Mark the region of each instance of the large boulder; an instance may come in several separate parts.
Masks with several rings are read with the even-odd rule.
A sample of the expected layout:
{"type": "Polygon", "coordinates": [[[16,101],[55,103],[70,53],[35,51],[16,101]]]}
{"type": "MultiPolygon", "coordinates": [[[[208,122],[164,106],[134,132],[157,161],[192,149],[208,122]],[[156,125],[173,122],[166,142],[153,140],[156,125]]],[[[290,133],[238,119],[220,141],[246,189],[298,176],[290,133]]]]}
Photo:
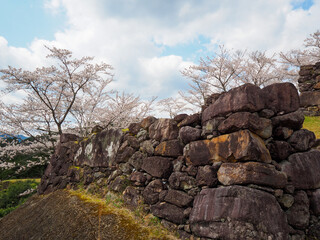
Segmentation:
{"type": "Polygon", "coordinates": [[[80,166],[80,165],[84,166],[85,165],[92,167],[106,167],[111,166],[115,164],[116,156],[119,148],[122,141],[123,135],[122,131],[119,129],[108,129],[100,132],[88,139],[84,139],[80,142],[81,148],[77,152],[75,158],[75,164],[80,166]]]}
{"type": "Polygon", "coordinates": [[[254,184],[268,186],[275,188],[284,188],[287,182],[287,177],[285,173],[276,170],[273,165],[256,162],[247,162],[245,163],[223,163],[219,169],[217,174],[219,182],[220,182],[224,185],[233,185],[250,184],[254,184]]]}
{"type": "Polygon", "coordinates": [[[168,178],[173,170],[172,161],[174,159],[162,157],[158,157],[154,156],[156,157],[150,157],[146,158],[143,160],[142,169],[154,177],[161,178],[168,178]]]}
{"type": "Polygon", "coordinates": [[[287,83],[276,83],[268,86],[262,89],[262,91],[266,98],[265,101],[265,108],[270,109],[276,113],[289,113],[298,110],[300,104],[298,92],[294,85],[291,83],[285,82],[287,83]]]}
{"type": "Polygon", "coordinates": [[[196,166],[205,165],[209,164],[213,162],[227,162],[250,161],[257,161],[261,162],[270,163],[271,161],[271,157],[264,143],[260,137],[252,133],[248,130],[242,130],[237,132],[229,134],[219,136],[210,140],[204,140],[192,142],[184,147],[184,155],[188,161],[192,164],[196,166]]]}
{"type": "Polygon", "coordinates": [[[245,84],[237,88],[232,89],[226,93],[220,95],[220,96],[216,101],[203,111],[202,116],[202,123],[203,123],[218,116],[224,116],[232,112],[239,112],[243,111],[250,112],[255,112],[259,111],[263,109],[265,105],[264,101],[264,97],[261,89],[253,84],[245,84]]]}
{"type": "Polygon", "coordinates": [[[158,141],[172,140],[177,138],[179,133],[179,129],[177,126],[177,122],[171,119],[158,119],[160,120],[156,120],[153,124],[150,125],[149,130],[149,137],[158,141]]]}
{"type": "Polygon", "coordinates": [[[317,105],[320,105],[320,91],[309,91],[307,92],[302,92],[300,95],[300,105],[301,107],[305,107],[317,105]]]}
{"type": "Polygon", "coordinates": [[[144,190],[143,189],[142,195],[146,204],[154,204],[158,202],[159,200],[159,196],[160,192],[164,189],[164,186],[161,180],[160,179],[156,179],[156,180],[151,181],[144,190]]]}
{"type": "Polygon", "coordinates": [[[182,191],[174,190],[169,190],[164,199],[167,202],[175,205],[179,207],[186,207],[190,206],[193,200],[193,197],[190,196],[186,193],[182,191]]]}
{"type": "Polygon", "coordinates": [[[188,144],[190,142],[198,140],[201,138],[201,130],[199,129],[188,126],[184,126],[186,127],[182,127],[179,132],[179,136],[181,140],[184,144],[188,144]]]}
{"type": "Polygon", "coordinates": [[[200,194],[195,197],[193,208],[190,217],[190,223],[193,233],[201,237],[217,239],[288,239],[288,227],[285,214],[284,214],[274,196],[268,193],[262,191],[241,186],[230,186],[228,187],[212,188],[202,190],[200,194]]]}
{"type": "Polygon", "coordinates": [[[238,112],[236,113],[235,113],[230,116],[220,124],[218,128],[219,132],[224,133],[222,134],[228,133],[235,132],[242,129],[248,129],[257,134],[261,137],[265,138],[269,138],[272,134],[272,125],[271,120],[263,118],[261,118],[254,114],[247,112],[238,112]]]}
{"type": "Polygon", "coordinates": [[[315,189],[320,188],[320,151],[314,150],[310,150],[312,151],[301,153],[296,153],[289,156],[288,161],[281,162],[281,167],[282,171],[286,173],[289,178],[296,189],[315,189]]]}

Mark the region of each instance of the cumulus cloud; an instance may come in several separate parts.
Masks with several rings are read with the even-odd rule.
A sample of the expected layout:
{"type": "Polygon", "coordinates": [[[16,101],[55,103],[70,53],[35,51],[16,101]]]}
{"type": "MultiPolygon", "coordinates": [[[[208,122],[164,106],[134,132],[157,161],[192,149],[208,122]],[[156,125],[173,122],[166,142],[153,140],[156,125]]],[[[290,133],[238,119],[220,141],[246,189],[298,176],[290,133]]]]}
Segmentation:
{"type": "Polygon", "coordinates": [[[56,33],[54,41],[47,41],[43,39],[35,39],[28,48],[16,48],[7,43],[5,39],[0,37],[0,68],[10,65],[30,68],[35,65],[44,64],[42,60],[46,53],[43,44],[69,49],[79,57],[84,55],[95,56],[96,60],[109,63],[114,66],[115,80],[111,87],[136,93],[143,97],[149,97],[155,95],[162,97],[174,95],[178,90],[187,86],[179,71],[197,60],[175,55],[162,56],[163,48],[191,43],[201,35],[210,41],[206,43],[207,51],[203,54],[210,54],[210,50],[216,48],[217,44],[224,44],[227,48],[277,51],[300,47],[306,36],[315,31],[318,27],[320,7],[320,0],[315,0],[313,5],[309,9],[293,8],[293,4],[302,4],[301,0],[271,0],[267,1],[261,0],[214,1],[210,0],[178,0],[174,1],[164,0],[135,0],[131,1],[119,0],[46,0],[45,7],[52,13],[64,11],[68,21],[65,29],[56,33]]]}

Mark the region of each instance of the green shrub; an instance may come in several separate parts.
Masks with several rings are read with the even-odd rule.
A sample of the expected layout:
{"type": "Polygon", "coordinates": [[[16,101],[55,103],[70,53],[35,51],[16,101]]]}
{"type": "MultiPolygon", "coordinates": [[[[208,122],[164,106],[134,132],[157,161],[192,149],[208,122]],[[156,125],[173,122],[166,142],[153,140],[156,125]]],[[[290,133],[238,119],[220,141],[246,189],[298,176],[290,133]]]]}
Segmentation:
{"type": "Polygon", "coordinates": [[[0,218],[6,215],[19,206],[25,202],[27,198],[31,196],[35,191],[38,185],[38,183],[34,180],[26,180],[20,181],[16,180],[18,181],[13,181],[9,182],[6,187],[0,189],[2,189],[0,192],[0,218]]]}

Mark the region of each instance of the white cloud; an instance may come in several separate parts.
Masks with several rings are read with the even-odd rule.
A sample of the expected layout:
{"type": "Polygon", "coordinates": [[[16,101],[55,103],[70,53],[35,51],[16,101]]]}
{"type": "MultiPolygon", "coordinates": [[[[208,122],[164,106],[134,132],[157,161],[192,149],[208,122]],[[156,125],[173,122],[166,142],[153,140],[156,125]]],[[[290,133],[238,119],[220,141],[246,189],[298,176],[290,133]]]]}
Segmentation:
{"type": "Polygon", "coordinates": [[[163,96],[167,93],[170,97],[180,88],[187,87],[178,70],[192,63],[177,55],[161,56],[161,46],[174,46],[184,43],[190,43],[200,35],[210,39],[209,49],[214,48],[218,43],[234,49],[243,48],[276,51],[299,47],[307,35],[315,31],[319,26],[320,0],[315,0],[313,6],[307,11],[300,9],[293,10],[290,0],[254,0],[221,1],[203,0],[178,0],[174,1],[164,0],[135,0],[130,1],[118,0],[46,0],[45,5],[51,12],[62,11],[66,13],[68,21],[67,28],[55,34],[55,40],[50,42],[42,39],[35,39],[28,48],[16,48],[7,43],[5,39],[0,37],[0,68],[10,65],[29,68],[43,64],[43,57],[47,54],[42,44],[53,45],[58,47],[70,49],[79,57],[84,55],[95,56],[97,60],[109,62],[115,69],[115,81],[111,87],[137,93],[142,97],[157,95],[163,96]]]}

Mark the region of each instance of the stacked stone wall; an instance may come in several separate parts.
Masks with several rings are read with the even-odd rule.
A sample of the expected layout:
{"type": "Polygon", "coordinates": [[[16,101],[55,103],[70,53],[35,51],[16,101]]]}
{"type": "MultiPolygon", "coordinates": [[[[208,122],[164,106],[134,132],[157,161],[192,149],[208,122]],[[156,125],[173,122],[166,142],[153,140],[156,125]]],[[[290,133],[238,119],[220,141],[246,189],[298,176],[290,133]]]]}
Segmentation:
{"type": "Polygon", "coordinates": [[[247,84],[210,99],[201,114],[186,115],[182,114],[172,119],[158,119],[150,116],[139,123],[132,123],[128,129],[111,129],[93,133],[87,138],[81,138],[68,134],[62,135],[60,142],[42,179],[38,193],[48,193],[56,189],[76,187],[80,182],[89,188],[94,184],[122,194],[126,203],[133,208],[144,202],[145,209],[161,219],[163,225],[177,230],[183,239],[305,239],[307,235],[311,240],[319,238],[320,220],[320,152],[312,148],[316,140],[314,133],[302,128],[304,116],[301,110],[298,93],[295,87],[289,83],[279,83],[261,89],[251,84],[247,84]]]}
{"type": "Polygon", "coordinates": [[[304,114],[310,116],[320,116],[320,62],[319,62],[314,65],[306,65],[301,67],[300,70],[299,74],[300,76],[298,80],[299,84],[300,97],[301,103],[301,107],[304,114]]]}

